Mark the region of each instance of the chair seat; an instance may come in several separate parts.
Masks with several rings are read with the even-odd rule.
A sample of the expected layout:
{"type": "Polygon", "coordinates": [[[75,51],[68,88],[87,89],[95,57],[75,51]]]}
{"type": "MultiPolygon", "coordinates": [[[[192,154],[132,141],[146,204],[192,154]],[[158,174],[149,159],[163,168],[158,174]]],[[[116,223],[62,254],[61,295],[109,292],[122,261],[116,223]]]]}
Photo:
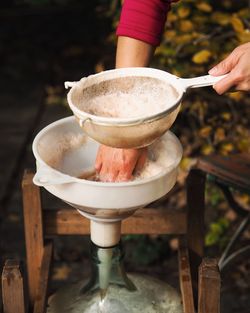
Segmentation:
{"type": "Polygon", "coordinates": [[[232,187],[240,190],[249,194],[250,194],[250,154],[234,154],[236,155],[224,156],[216,155],[212,155],[205,157],[199,159],[198,163],[198,167],[205,172],[216,177],[219,181],[232,187]]]}

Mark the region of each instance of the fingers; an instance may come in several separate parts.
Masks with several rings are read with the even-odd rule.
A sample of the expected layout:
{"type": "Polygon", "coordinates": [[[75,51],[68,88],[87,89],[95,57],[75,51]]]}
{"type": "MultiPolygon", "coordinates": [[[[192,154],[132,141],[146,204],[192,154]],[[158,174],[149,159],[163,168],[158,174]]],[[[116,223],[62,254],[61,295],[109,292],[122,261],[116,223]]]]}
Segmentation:
{"type": "Polygon", "coordinates": [[[100,173],[99,172],[99,177],[100,181],[107,182],[113,182],[117,180],[117,178],[119,171],[117,169],[113,168],[108,168],[102,167],[102,169],[100,173]]]}
{"type": "Polygon", "coordinates": [[[126,149],[128,150],[123,150],[123,162],[120,164],[118,176],[117,175],[116,181],[118,182],[131,180],[132,176],[132,174],[136,165],[139,155],[139,151],[134,149],[126,149]]]}
{"type": "Polygon", "coordinates": [[[233,59],[230,54],[230,56],[215,66],[211,69],[210,69],[208,73],[211,75],[216,76],[223,75],[229,72],[230,72],[233,67],[233,59]]]}
{"type": "Polygon", "coordinates": [[[132,173],[134,169],[134,162],[132,163],[128,166],[121,166],[123,165],[117,167],[117,164],[111,163],[113,162],[108,162],[107,166],[103,165],[100,172],[99,173],[99,177],[101,181],[110,182],[120,182],[129,181],[132,177],[132,173]]]}
{"type": "Polygon", "coordinates": [[[218,94],[222,94],[227,91],[234,86],[234,89],[239,90],[246,91],[250,90],[250,68],[249,64],[250,54],[250,43],[246,43],[237,47],[228,57],[213,68],[208,73],[215,76],[224,74],[229,73],[225,78],[216,83],[213,87],[218,94]]]}
{"type": "Polygon", "coordinates": [[[114,162],[114,154],[110,153],[113,150],[106,150],[104,149],[103,153],[100,155],[101,161],[100,160],[101,166],[101,167],[98,173],[99,173],[99,177],[100,181],[107,182],[113,182],[117,180],[117,177],[119,173],[119,166],[118,168],[117,163],[114,162]]]}
{"type": "Polygon", "coordinates": [[[132,174],[136,166],[138,170],[141,170],[144,165],[146,160],[147,150],[145,149],[117,149],[101,145],[99,149],[97,155],[95,166],[97,172],[101,181],[112,182],[127,181],[132,178],[132,174]]]}
{"type": "Polygon", "coordinates": [[[216,76],[223,75],[230,72],[238,62],[239,60],[239,52],[238,54],[236,48],[230,55],[221,62],[215,66],[211,69],[210,69],[208,73],[211,75],[216,76]]]}
{"type": "Polygon", "coordinates": [[[126,181],[131,179],[133,170],[135,165],[135,158],[132,150],[117,149],[101,145],[98,151],[95,164],[96,171],[99,175],[99,180],[105,182],[126,181]]]}
{"type": "Polygon", "coordinates": [[[133,169],[128,172],[120,171],[118,174],[118,175],[115,180],[117,182],[124,182],[128,181],[132,179],[132,175],[133,169]]]}
{"type": "Polygon", "coordinates": [[[213,87],[216,91],[218,94],[222,94],[230,89],[230,88],[234,87],[235,90],[239,90],[246,91],[250,90],[250,69],[249,64],[250,52],[249,55],[247,55],[241,58],[237,64],[229,74],[223,79],[216,83],[213,87]]]}
{"type": "Polygon", "coordinates": [[[104,158],[102,161],[102,165],[100,170],[99,173],[99,177],[100,181],[107,182],[112,182],[116,181],[117,177],[119,173],[119,169],[115,166],[117,165],[112,166],[112,162],[108,161],[104,158]]]}
{"type": "Polygon", "coordinates": [[[250,89],[250,79],[247,81],[243,82],[239,84],[238,84],[236,89],[239,91],[249,91],[250,89]]]}
{"type": "Polygon", "coordinates": [[[231,73],[226,76],[226,77],[222,79],[213,86],[214,90],[220,95],[224,93],[234,86],[237,80],[237,79],[234,74],[235,73],[231,73]]]}

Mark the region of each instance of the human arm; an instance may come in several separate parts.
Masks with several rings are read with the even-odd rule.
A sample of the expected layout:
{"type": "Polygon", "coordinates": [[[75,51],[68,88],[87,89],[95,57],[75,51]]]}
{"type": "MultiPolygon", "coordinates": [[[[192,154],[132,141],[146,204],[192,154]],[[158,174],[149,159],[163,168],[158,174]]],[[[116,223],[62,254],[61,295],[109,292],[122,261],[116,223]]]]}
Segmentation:
{"type": "MultiPolygon", "coordinates": [[[[147,148],[135,149],[119,149],[101,145],[98,151],[95,166],[101,180],[110,182],[115,181],[126,181],[130,179],[135,168],[139,170],[142,168],[146,160],[147,148]]],[[[142,67],[147,66],[154,52],[154,47],[147,43],[133,38],[120,36],[118,39],[116,55],[116,68],[129,67],[135,67],[137,66],[142,67]]]]}
{"type": "MultiPolygon", "coordinates": [[[[160,39],[166,19],[166,14],[170,7],[170,1],[158,0],[125,0],[117,30],[118,39],[116,53],[116,68],[131,67],[143,67],[148,66],[153,55],[156,46],[160,43],[160,39]]],[[[134,169],[141,169],[145,162],[147,149],[117,149],[101,145],[98,152],[95,166],[101,180],[106,181],[125,181],[131,179],[134,169]]]]}
{"type": "Polygon", "coordinates": [[[214,67],[208,73],[215,76],[226,74],[228,73],[228,75],[213,86],[218,94],[222,94],[229,90],[229,89],[233,88],[240,91],[250,91],[250,42],[239,46],[233,50],[231,54],[221,62],[214,67]]]}
{"type": "Polygon", "coordinates": [[[129,37],[121,36],[119,36],[118,39],[117,43],[116,56],[116,68],[135,67],[144,67],[148,66],[151,59],[154,53],[155,47],[147,43],[140,40],[129,37]]]}

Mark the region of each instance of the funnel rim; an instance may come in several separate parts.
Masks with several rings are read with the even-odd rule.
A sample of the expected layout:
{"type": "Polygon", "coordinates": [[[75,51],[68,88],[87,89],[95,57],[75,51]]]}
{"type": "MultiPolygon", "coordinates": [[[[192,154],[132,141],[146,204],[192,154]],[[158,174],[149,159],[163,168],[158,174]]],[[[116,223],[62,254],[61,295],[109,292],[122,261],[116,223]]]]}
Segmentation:
{"type": "MultiPolygon", "coordinates": [[[[63,118],[52,123],[48,125],[39,132],[34,139],[32,145],[32,150],[36,160],[41,165],[46,167],[50,170],[55,172],[63,177],[67,177],[69,179],[74,183],[86,184],[94,186],[109,188],[113,187],[119,188],[139,185],[149,183],[163,176],[168,172],[176,168],[181,160],[183,152],[183,149],[178,139],[175,134],[170,131],[166,132],[175,139],[176,145],[179,151],[178,156],[171,165],[165,167],[163,171],[160,173],[151,177],[138,180],[129,181],[125,182],[97,182],[79,178],[63,173],[52,167],[45,162],[40,156],[37,149],[39,141],[50,129],[54,127],[65,123],[66,122],[70,122],[74,120],[77,126],[79,127],[73,115],[68,117],[63,118]]],[[[81,129],[82,133],[84,131],[81,129]]]]}

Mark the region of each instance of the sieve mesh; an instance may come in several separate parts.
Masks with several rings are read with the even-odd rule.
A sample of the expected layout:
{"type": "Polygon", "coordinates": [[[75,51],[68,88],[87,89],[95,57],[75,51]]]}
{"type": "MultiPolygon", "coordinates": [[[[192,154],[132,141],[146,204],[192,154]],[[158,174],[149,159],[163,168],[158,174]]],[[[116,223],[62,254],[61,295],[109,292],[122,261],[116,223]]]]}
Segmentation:
{"type": "Polygon", "coordinates": [[[164,81],[150,77],[140,77],[128,76],[111,79],[95,83],[85,88],[77,88],[72,94],[72,102],[79,110],[93,115],[105,117],[120,118],[138,118],[150,116],[161,112],[165,110],[177,100],[178,94],[172,86],[164,81]]]}

